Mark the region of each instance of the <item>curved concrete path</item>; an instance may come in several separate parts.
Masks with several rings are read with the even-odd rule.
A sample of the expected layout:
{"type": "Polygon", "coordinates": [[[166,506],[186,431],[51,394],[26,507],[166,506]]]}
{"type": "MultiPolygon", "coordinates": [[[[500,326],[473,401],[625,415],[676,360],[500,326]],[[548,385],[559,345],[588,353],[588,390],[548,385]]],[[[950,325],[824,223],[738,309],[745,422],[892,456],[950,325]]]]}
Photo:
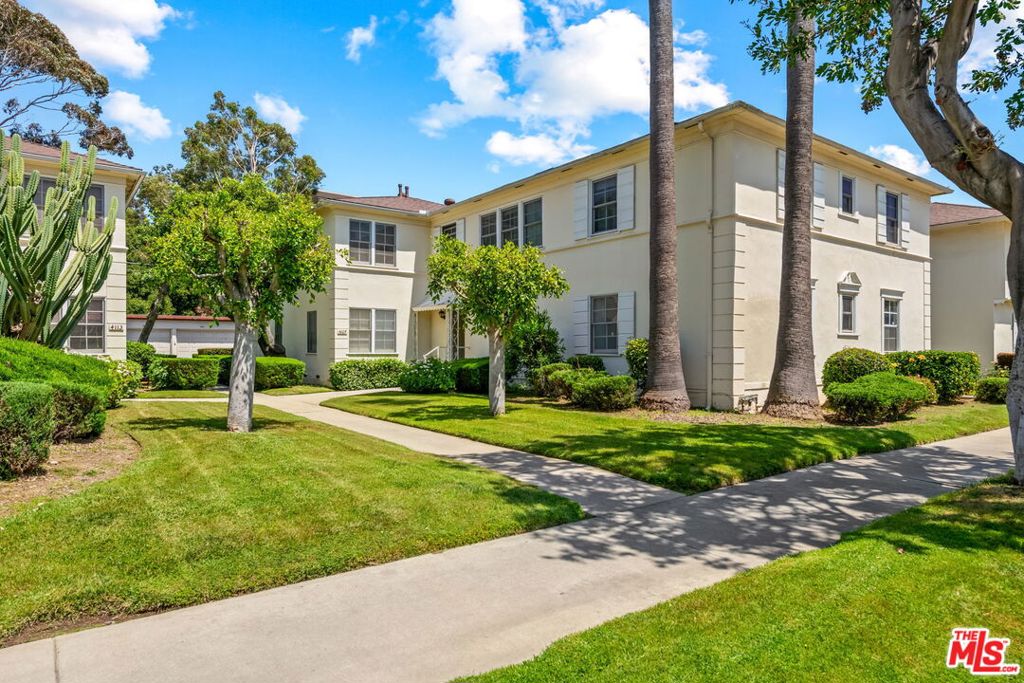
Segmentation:
{"type": "MultiPolygon", "coordinates": [[[[788,554],[828,546],[844,532],[954,489],[1007,471],[1012,462],[1007,429],[930,445],[826,464],[694,496],[676,496],[630,508],[620,508],[580,522],[463,547],[0,650],[0,680],[20,683],[227,682],[441,681],[528,659],[558,638],[707,585],[788,554]]],[[[414,431],[387,432],[421,450],[456,444],[436,441],[437,435],[414,431]]],[[[380,431],[380,425],[351,420],[346,427],[380,431]]],[[[306,406],[309,416],[321,414],[306,406]]]]}

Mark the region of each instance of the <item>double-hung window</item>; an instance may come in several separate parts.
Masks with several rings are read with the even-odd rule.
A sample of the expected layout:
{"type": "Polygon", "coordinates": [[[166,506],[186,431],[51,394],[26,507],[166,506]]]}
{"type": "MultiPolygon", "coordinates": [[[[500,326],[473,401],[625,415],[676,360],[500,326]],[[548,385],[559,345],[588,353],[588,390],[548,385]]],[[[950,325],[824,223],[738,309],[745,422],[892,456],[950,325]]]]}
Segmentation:
{"type": "Polygon", "coordinates": [[[892,352],[900,350],[900,300],[896,298],[882,298],[882,348],[883,352],[892,352]]]}
{"type": "Polygon", "coordinates": [[[855,179],[849,176],[841,175],[841,203],[840,208],[842,213],[850,215],[854,214],[855,210],[855,179]]]}
{"type": "Polygon", "coordinates": [[[481,246],[498,246],[497,221],[496,213],[488,213],[480,216],[480,242],[481,246]]]}
{"type": "Polygon", "coordinates": [[[441,235],[453,238],[457,238],[457,230],[456,223],[449,223],[451,224],[443,225],[440,230],[441,235]]]}
{"type": "Polygon", "coordinates": [[[543,207],[541,197],[532,200],[480,215],[480,246],[494,246],[499,247],[509,243],[519,246],[526,245],[541,246],[543,242],[543,207]]]}
{"type": "Polygon", "coordinates": [[[396,262],[396,226],[392,224],[353,219],[349,220],[349,255],[352,262],[357,264],[394,266],[396,262]]]}
{"type": "Polygon", "coordinates": [[[618,294],[593,296],[590,300],[590,326],[591,352],[597,354],[618,353],[618,294]]]}
{"type": "Polygon", "coordinates": [[[95,297],[90,302],[85,313],[73,329],[68,341],[69,348],[76,351],[105,352],[105,298],[95,297]]]}
{"type": "Polygon", "coordinates": [[[593,182],[591,188],[591,204],[592,208],[591,233],[597,234],[616,230],[618,213],[617,200],[617,176],[613,175],[593,182]]]}
{"type": "Polygon", "coordinates": [[[840,334],[856,334],[856,294],[850,293],[841,293],[839,296],[839,330],[840,334]]]}
{"type": "Polygon", "coordinates": [[[501,246],[510,243],[520,246],[519,235],[519,207],[517,205],[501,209],[500,213],[501,231],[501,246]]]}
{"type": "Polygon", "coordinates": [[[397,340],[397,314],[396,310],[380,309],[366,309],[352,308],[349,312],[349,352],[357,354],[384,353],[395,353],[397,340]]]}
{"type": "MultiPolygon", "coordinates": [[[[95,218],[98,225],[103,223],[105,211],[105,189],[103,185],[99,184],[93,184],[87,189],[83,203],[83,211],[82,216],[87,218],[88,201],[90,197],[95,198],[95,218]]],[[[46,194],[49,189],[55,187],[57,180],[50,178],[41,178],[35,195],[33,200],[35,204],[40,210],[44,208],[46,194]]]]}
{"type": "Polygon", "coordinates": [[[886,192],[885,197],[885,220],[886,240],[890,243],[895,244],[899,244],[900,240],[900,199],[899,194],[891,192],[886,192]]]}
{"type": "Polygon", "coordinates": [[[542,199],[538,198],[523,204],[523,222],[524,244],[539,246],[543,245],[542,203],[542,199]]]}

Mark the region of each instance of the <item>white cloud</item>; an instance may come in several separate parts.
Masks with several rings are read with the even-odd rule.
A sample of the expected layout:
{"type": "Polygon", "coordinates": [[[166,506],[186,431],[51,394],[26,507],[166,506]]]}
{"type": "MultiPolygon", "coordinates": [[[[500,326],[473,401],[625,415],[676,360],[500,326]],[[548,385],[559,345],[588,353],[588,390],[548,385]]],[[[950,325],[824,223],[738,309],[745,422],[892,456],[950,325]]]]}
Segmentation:
{"type": "Polygon", "coordinates": [[[361,59],[363,49],[369,47],[373,46],[376,40],[376,31],[378,24],[377,16],[371,16],[368,26],[362,27],[355,27],[348,32],[347,37],[346,59],[358,63],[361,59]]]}
{"type": "Polygon", "coordinates": [[[1004,20],[996,24],[982,26],[978,22],[970,49],[962,59],[960,65],[960,79],[962,83],[968,81],[973,70],[992,66],[995,61],[995,49],[999,30],[1007,26],[1015,25],[1018,21],[1024,19],[1024,6],[1008,11],[1004,20]]]}
{"type": "Polygon", "coordinates": [[[110,93],[103,101],[104,117],[123,127],[127,133],[137,135],[145,141],[168,138],[172,134],[170,122],[158,108],[145,105],[137,94],[118,90],[110,93]]]}
{"type": "Polygon", "coordinates": [[[927,161],[916,153],[894,144],[885,144],[868,148],[868,153],[880,159],[885,162],[916,175],[925,175],[932,169],[927,161]]]}
{"type": "MultiPolygon", "coordinates": [[[[649,110],[649,33],[647,24],[635,13],[622,9],[601,10],[604,0],[531,0],[549,20],[547,26],[536,28],[528,20],[524,0],[456,0],[450,13],[439,13],[429,22],[426,33],[438,63],[437,76],[447,82],[453,98],[430,106],[419,122],[423,132],[439,137],[448,129],[477,118],[495,117],[515,122],[522,128],[517,134],[501,129],[489,138],[486,149],[514,164],[532,163],[551,164],[580,155],[591,148],[577,141],[588,136],[590,123],[597,117],[626,113],[646,116],[649,110]]],[[[727,104],[728,89],[708,76],[712,58],[706,52],[686,46],[700,45],[708,38],[700,31],[677,33],[675,56],[676,106],[688,112],[727,104]]]]}
{"type": "Polygon", "coordinates": [[[261,116],[269,121],[281,124],[290,134],[296,134],[300,132],[303,123],[307,118],[299,108],[291,105],[281,97],[265,95],[257,91],[254,95],[256,107],[261,116]]]}
{"type": "Polygon", "coordinates": [[[109,67],[129,77],[141,77],[148,71],[151,58],[144,41],[157,39],[168,21],[186,17],[169,5],[159,3],[155,0],[27,0],[26,5],[33,10],[43,14],[62,29],[82,57],[98,68],[109,67]]]}

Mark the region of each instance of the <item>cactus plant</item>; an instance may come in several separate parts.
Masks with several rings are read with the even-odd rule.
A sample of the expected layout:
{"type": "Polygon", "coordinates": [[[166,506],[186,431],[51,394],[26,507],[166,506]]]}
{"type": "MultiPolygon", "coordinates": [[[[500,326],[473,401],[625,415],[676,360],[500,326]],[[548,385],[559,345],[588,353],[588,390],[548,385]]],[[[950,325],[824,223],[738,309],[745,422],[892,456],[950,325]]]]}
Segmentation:
{"type": "Polygon", "coordinates": [[[111,202],[103,227],[97,228],[95,198],[85,198],[95,170],[96,148],[91,146],[86,156],[72,163],[68,143],[62,145],[59,170],[54,187],[47,190],[43,207],[37,210],[34,200],[41,179],[36,170],[26,179],[20,137],[16,135],[8,140],[0,130],[0,154],[2,161],[0,180],[0,335],[37,342],[53,348],[61,348],[85,312],[92,297],[104,283],[112,262],[110,250],[116,223],[117,201],[111,202]]]}

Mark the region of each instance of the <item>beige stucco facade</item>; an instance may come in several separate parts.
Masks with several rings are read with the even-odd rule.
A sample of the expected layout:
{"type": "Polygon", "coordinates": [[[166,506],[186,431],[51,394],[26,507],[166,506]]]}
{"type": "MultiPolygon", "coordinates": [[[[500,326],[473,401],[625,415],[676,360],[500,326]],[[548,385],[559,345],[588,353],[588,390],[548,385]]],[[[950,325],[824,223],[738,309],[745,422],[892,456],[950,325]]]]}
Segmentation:
{"type": "Polygon", "coordinates": [[[1002,215],[978,220],[968,220],[934,226],[932,243],[933,263],[933,338],[936,348],[978,352],[984,370],[991,366],[998,352],[1013,352],[1016,329],[1006,276],[1006,259],[1010,236],[1010,221],[1002,215]]]}
{"type": "MultiPolygon", "coordinates": [[[[517,219],[521,239],[528,203],[541,199],[542,248],[547,262],[563,270],[571,289],[561,300],[541,300],[566,344],[568,354],[594,352],[594,307],[617,301],[617,343],[601,341],[606,365],[611,372],[626,372],[622,348],[630,337],[648,335],[649,172],[646,136],[456,203],[416,213],[384,212],[359,205],[359,198],[321,201],[326,230],[339,248],[347,248],[350,220],[385,220],[398,225],[396,266],[357,266],[339,258],[332,289],[312,305],[304,304],[286,313],[285,342],[290,354],[310,363],[311,379],[326,380],[329,362],[356,356],[347,346],[348,309],[382,307],[397,310],[399,342],[391,355],[409,360],[450,345],[450,328],[436,311],[424,310],[426,282],[425,258],[443,225],[472,246],[480,245],[485,216],[496,214],[500,234],[502,212],[517,219]],[[333,341],[329,355],[303,356],[305,324],[301,319],[312,308],[330,319],[324,331],[333,341]],[[606,184],[616,186],[617,229],[594,234],[594,188],[606,184]]],[[[676,125],[680,335],[687,386],[694,404],[731,409],[744,394],[765,395],[772,368],[777,325],[782,221],[779,153],[784,144],[784,122],[739,102],[676,125]]],[[[930,271],[928,209],[931,197],[946,189],[830,141],[819,138],[815,145],[817,206],[813,233],[814,329],[818,368],[828,355],[848,345],[882,350],[882,297],[898,301],[898,347],[917,350],[930,347],[930,271]],[[895,244],[888,241],[877,216],[886,193],[896,196],[900,211],[895,244]],[[839,332],[839,287],[856,296],[855,330],[839,332]],[[840,175],[854,179],[853,210],[842,213],[840,175]]],[[[466,356],[487,355],[483,338],[466,339],[466,356]]]]}

